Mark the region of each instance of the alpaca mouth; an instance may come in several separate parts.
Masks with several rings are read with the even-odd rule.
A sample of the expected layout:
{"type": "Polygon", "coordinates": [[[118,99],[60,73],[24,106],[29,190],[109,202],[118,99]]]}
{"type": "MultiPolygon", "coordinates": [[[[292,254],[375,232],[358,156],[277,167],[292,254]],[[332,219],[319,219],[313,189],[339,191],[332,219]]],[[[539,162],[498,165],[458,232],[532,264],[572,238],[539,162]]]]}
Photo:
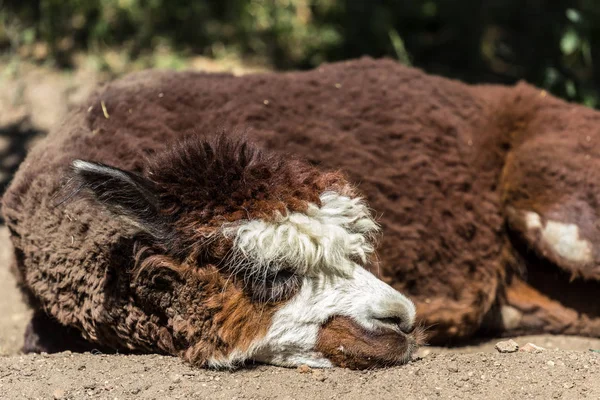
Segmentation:
{"type": "Polygon", "coordinates": [[[418,348],[425,343],[425,336],[424,329],[418,326],[409,333],[400,332],[386,328],[373,331],[364,329],[349,318],[337,316],[333,318],[322,327],[317,345],[317,349],[336,366],[346,368],[362,370],[388,367],[401,365],[407,363],[418,348]]]}

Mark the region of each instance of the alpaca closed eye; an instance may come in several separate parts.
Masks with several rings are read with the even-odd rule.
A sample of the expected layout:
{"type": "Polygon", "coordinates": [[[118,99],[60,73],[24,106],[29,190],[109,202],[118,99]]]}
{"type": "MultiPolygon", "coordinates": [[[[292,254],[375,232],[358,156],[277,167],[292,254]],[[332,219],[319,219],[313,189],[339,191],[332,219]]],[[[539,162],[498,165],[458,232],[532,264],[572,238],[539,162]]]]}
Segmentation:
{"type": "Polygon", "coordinates": [[[260,302],[274,302],[286,300],[292,297],[296,292],[300,284],[300,280],[298,276],[292,272],[284,269],[273,273],[269,273],[265,276],[261,277],[253,277],[248,281],[246,279],[246,286],[250,291],[253,299],[260,302]]]}
{"type": "Polygon", "coordinates": [[[399,317],[387,317],[385,318],[378,318],[378,320],[384,323],[392,325],[399,325],[403,322],[402,321],[399,317]]]}

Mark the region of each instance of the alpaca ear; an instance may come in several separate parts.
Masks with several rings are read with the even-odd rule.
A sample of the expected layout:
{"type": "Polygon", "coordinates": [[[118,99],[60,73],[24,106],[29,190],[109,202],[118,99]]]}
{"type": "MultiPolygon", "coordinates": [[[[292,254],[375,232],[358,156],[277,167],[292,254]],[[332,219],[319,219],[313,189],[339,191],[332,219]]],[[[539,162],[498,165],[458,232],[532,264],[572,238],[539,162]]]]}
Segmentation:
{"type": "Polygon", "coordinates": [[[94,200],[103,205],[115,215],[123,217],[139,228],[155,237],[165,237],[166,225],[160,213],[159,201],[154,184],[143,176],[99,163],[76,160],[72,164],[72,182],[76,188],[69,198],[80,192],[88,193],[94,200]]]}

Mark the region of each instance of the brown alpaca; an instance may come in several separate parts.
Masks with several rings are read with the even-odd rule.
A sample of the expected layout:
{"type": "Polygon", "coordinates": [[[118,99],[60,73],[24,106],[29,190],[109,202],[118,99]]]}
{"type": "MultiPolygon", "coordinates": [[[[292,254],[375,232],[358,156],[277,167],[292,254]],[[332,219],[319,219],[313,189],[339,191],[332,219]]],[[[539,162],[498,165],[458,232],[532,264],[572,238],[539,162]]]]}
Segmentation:
{"type": "Polygon", "coordinates": [[[600,336],[600,306],[591,299],[600,288],[596,225],[596,168],[599,113],[563,102],[523,83],[515,87],[473,86],[425,74],[387,60],[361,60],[324,66],[311,72],[236,76],[151,71],[132,75],[101,88],[29,154],[5,196],[3,209],[15,248],[17,277],[36,313],[28,331],[28,351],[65,349],[59,338],[68,334],[72,346],[177,354],[198,365],[231,366],[249,359],[283,365],[338,365],[359,368],[404,362],[419,341],[419,331],[412,331],[415,311],[407,298],[372,277],[363,266],[415,302],[418,318],[431,327],[430,340],[436,343],[465,339],[485,330],[503,334],[551,332],[600,336]],[[370,257],[377,228],[350,182],[356,184],[383,228],[376,258],[370,257]],[[230,134],[213,137],[218,130],[243,133],[262,150],[230,134]]]}

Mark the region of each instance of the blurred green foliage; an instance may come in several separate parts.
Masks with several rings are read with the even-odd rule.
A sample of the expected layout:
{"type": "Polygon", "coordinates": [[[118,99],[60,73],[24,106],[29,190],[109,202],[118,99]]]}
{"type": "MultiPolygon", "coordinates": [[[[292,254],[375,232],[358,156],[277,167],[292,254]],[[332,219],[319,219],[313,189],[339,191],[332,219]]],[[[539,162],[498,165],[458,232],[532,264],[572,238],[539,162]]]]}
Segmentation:
{"type": "Polygon", "coordinates": [[[512,83],[524,79],[565,98],[595,107],[600,106],[600,1],[588,0],[272,0],[0,0],[0,46],[11,48],[33,43],[45,43],[48,56],[62,65],[68,65],[73,53],[83,49],[92,53],[113,47],[123,49],[131,60],[167,45],[179,54],[198,54],[221,57],[231,54],[263,60],[280,69],[309,68],[322,62],[353,58],[365,55],[394,57],[430,72],[474,82],[512,83]]]}

